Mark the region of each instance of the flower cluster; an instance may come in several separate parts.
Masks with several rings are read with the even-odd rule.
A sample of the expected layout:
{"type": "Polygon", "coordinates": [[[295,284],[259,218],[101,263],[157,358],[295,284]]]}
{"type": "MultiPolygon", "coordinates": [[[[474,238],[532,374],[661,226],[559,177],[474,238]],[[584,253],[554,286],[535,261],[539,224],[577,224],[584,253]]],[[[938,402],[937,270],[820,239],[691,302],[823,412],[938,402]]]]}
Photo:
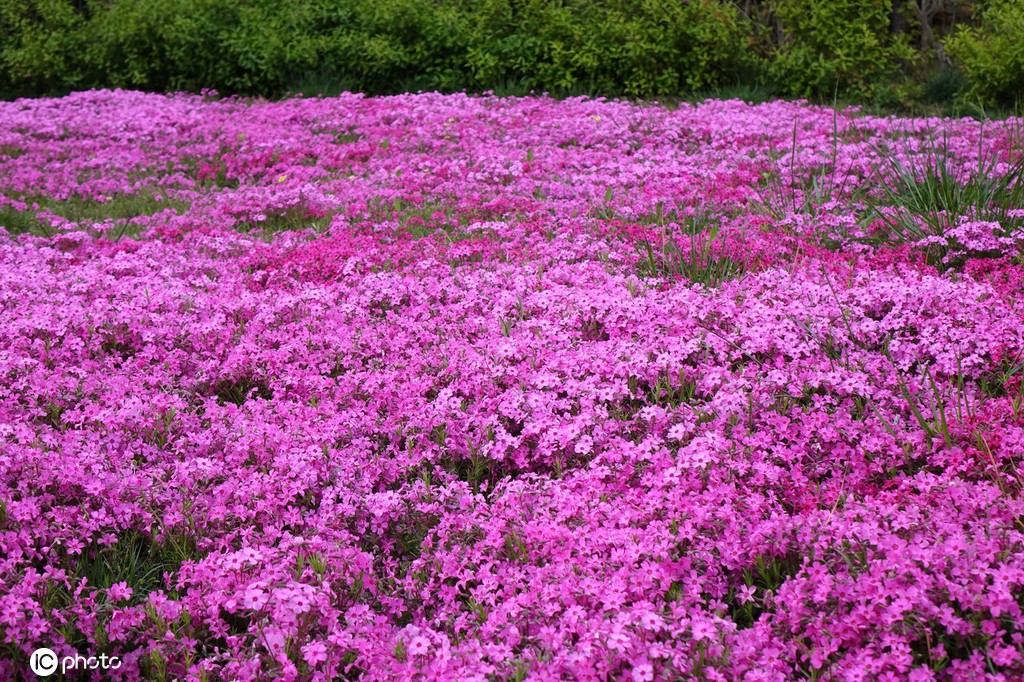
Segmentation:
{"type": "Polygon", "coordinates": [[[119,656],[113,679],[458,680],[1007,680],[1024,678],[1024,414],[1024,271],[1019,236],[987,215],[956,222],[947,237],[891,241],[878,187],[892,155],[911,157],[942,136],[953,168],[978,168],[980,154],[995,154],[994,171],[1015,163],[1014,123],[882,118],[791,103],[709,102],[672,109],[598,100],[417,95],[253,102],[115,91],[0,104],[0,674],[23,675],[34,648],[119,656]],[[942,239],[959,245],[954,266],[923,257],[942,239]]]}

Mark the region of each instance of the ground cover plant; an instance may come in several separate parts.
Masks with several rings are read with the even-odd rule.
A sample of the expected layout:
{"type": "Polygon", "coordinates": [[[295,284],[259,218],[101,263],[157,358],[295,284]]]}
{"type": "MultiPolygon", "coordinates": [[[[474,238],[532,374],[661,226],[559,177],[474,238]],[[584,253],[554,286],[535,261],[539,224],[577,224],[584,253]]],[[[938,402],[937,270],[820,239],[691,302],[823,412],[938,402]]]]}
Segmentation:
{"type": "Polygon", "coordinates": [[[112,679],[761,680],[1008,680],[1024,678],[1024,527],[1019,465],[1024,451],[1020,121],[879,118],[796,103],[717,101],[671,109],[597,100],[418,95],[253,101],[98,91],[0,104],[0,675],[24,675],[36,647],[121,657],[112,679]]]}

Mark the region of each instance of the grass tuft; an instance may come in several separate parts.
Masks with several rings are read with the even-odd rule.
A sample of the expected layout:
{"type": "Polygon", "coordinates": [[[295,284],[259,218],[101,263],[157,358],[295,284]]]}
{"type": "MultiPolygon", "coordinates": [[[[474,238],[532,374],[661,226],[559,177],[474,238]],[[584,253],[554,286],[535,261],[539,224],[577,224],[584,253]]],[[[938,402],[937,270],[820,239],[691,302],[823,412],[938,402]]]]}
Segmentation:
{"type": "Polygon", "coordinates": [[[660,245],[654,244],[647,238],[642,239],[636,246],[641,258],[637,266],[638,274],[643,277],[666,277],[674,279],[686,279],[709,288],[714,288],[729,280],[742,276],[748,270],[745,264],[733,258],[726,248],[724,239],[720,237],[720,225],[707,215],[700,213],[682,218],[682,232],[687,238],[668,234],[668,229],[663,229],[660,245]]]}
{"type": "MultiPolygon", "coordinates": [[[[979,164],[973,169],[956,167],[949,153],[948,144],[945,140],[939,148],[930,144],[922,154],[914,155],[879,154],[884,160],[876,184],[880,191],[874,198],[869,198],[868,218],[883,220],[888,230],[879,240],[898,244],[916,243],[931,237],[947,237],[949,231],[965,220],[995,222],[1000,223],[1004,237],[1017,233],[1024,227],[1024,216],[1019,212],[1024,206],[1024,155],[1008,166],[992,154],[984,155],[979,148],[979,164]]],[[[926,254],[929,264],[943,266],[950,251],[960,247],[955,243],[928,243],[926,254]]]]}

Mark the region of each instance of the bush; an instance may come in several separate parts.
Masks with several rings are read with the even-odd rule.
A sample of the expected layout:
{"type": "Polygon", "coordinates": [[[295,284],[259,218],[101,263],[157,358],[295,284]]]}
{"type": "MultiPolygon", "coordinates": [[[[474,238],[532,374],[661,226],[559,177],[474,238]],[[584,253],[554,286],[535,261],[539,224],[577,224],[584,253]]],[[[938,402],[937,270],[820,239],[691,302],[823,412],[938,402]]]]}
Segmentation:
{"type": "Polygon", "coordinates": [[[616,8],[626,27],[624,58],[620,63],[623,76],[622,89],[628,94],[638,96],[649,94],[671,94],[721,85],[753,63],[748,48],[753,29],[733,5],[719,2],[703,1],[683,3],[666,0],[650,0],[642,3],[639,13],[630,7],[630,2],[619,2],[616,8]]]}
{"type": "Polygon", "coordinates": [[[969,95],[986,104],[1015,105],[1024,92],[1024,0],[991,0],[984,5],[980,17],[980,25],[962,29],[945,40],[944,44],[949,56],[961,64],[970,84],[969,95]]]}
{"type": "Polygon", "coordinates": [[[953,105],[958,97],[965,91],[968,85],[965,75],[958,70],[943,69],[930,72],[922,83],[922,101],[931,104],[953,105]]]}
{"type": "Polygon", "coordinates": [[[903,37],[890,32],[892,0],[779,0],[774,10],[784,36],[769,70],[780,88],[790,94],[803,97],[840,95],[870,98],[879,84],[890,81],[904,63],[915,59],[915,53],[903,37]]]}
{"type": "Polygon", "coordinates": [[[82,56],[86,42],[83,32],[86,18],[65,0],[0,0],[0,88],[17,92],[48,92],[88,84],[82,56]]]}
{"type": "Polygon", "coordinates": [[[88,24],[88,45],[86,56],[94,77],[93,84],[153,90],[195,90],[204,87],[223,87],[230,79],[232,64],[226,58],[224,42],[229,27],[239,24],[239,11],[228,4],[209,0],[115,0],[96,9],[88,24]]]}
{"type": "Polygon", "coordinates": [[[236,93],[278,95],[299,83],[341,83],[347,88],[377,93],[415,89],[580,92],[642,96],[666,95],[723,83],[748,62],[750,24],[736,8],[720,0],[569,0],[313,0],[301,3],[264,0],[243,3],[221,0],[0,0],[0,61],[6,86],[44,92],[83,87],[109,86],[161,90],[214,88],[236,93]]]}
{"type": "Polygon", "coordinates": [[[352,0],[345,2],[327,0],[324,5],[333,5],[337,15],[346,17],[326,34],[323,63],[329,72],[361,91],[377,94],[416,90],[455,90],[467,87],[468,72],[465,64],[466,38],[465,18],[448,3],[436,3],[429,0],[352,0]]]}
{"type": "Polygon", "coordinates": [[[722,83],[749,61],[746,49],[750,26],[735,7],[715,0],[674,1],[670,0],[613,0],[606,2],[584,1],[557,3],[546,0],[486,0],[482,3],[466,3],[462,10],[470,25],[467,63],[475,84],[515,83],[525,90],[619,94],[642,97],[665,95],[722,83]]]}
{"type": "Polygon", "coordinates": [[[466,64],[473,81],[481,87],[492,85],[520,91],[547,90],[566,92],[588,88],[596,92],[606,92],[615,88],[615,80],[607,60],[615,53],[615,45],[603,44],[604,35],[610,27],[600,25],[600,9],[594,2],[555,3],[544,0],[484,0],[473,10],[473,2],[463,3],[460,9],[469,26],[466,64]]]}
{"type": "MultiPolygon", "coordinates": [[[[903,2],[894,14],[893,0],[750,0],[742,4],[721,0],[263,0],[0,0],[0,93],[43,94],[98,87],[121,87],[155,91],[215,89],[227,93],[276,97],[295,90],[308,94],[349,90],[378,94],[420,90],[493,90],[505,95],[539,92],[639,97],[676,97],[733,85],[770,87],[770,91],[803,97],[829,97],[837,90],[844,99],[871,98],[878,104],[903,105],[924,87],[892,80],[900,69],[932,49],[916,53],[908,43],[927,24],[927,36],[945,34],[963,1],[944,0],[941,11],[903,2]],[[907,22],[908,7],[918,7],[922,16],[907,22]]],[[[966,30],[947,40],[949,52],[963,63],[974,93],[988,101],[1008,101],[1022,85],[1024,33],[1024,0],[991,0],[980,15],[981,28],[966,30]]],[[[929,87],[929,98],[946,102],[954,80],[929,87]]]]}

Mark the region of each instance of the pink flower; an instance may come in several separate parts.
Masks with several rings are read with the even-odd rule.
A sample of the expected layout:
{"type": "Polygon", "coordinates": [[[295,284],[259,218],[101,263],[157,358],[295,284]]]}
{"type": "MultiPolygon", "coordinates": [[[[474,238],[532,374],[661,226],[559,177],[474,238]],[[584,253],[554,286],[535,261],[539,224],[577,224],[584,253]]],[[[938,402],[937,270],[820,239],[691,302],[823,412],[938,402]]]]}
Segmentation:
{"type": "Polygon", "coordinates": [[[693,639],[697,641],[700,641],[713,638],[716,634],[717,630],[711,623],[703,619],[697,619],[692,623],[691,628],[693,639]]]}
{"type": "Polygon", "coordinates": [[[430,641],[425,637],[421,635],[417,635],[411,639],[408,645],[408,653],[415,656],[426,655],[430,649],[430,641]]]}
{"type": "Polygon", "coordinates": [[[647,663],[635,665],[631,673],[632,679],[635,682],[653,682],[654,676],[653,667],[647,663]]]}
{"type": "Polygon", "coordinates": [[[327,648],[323,642],[315,641],[305,645],[302,649],[304,659],[310,667],[315,667],[322,663],[326,662],[328,657],[327,648]]]}
{"type": "Polygon", "coordinates": [[[123,601],[131,598],[133,591],[128,585],[127,583],[122,581],[122,582],[115,583],[108,588],[107,593],[107,600],[114,602],[123,601]]]}

